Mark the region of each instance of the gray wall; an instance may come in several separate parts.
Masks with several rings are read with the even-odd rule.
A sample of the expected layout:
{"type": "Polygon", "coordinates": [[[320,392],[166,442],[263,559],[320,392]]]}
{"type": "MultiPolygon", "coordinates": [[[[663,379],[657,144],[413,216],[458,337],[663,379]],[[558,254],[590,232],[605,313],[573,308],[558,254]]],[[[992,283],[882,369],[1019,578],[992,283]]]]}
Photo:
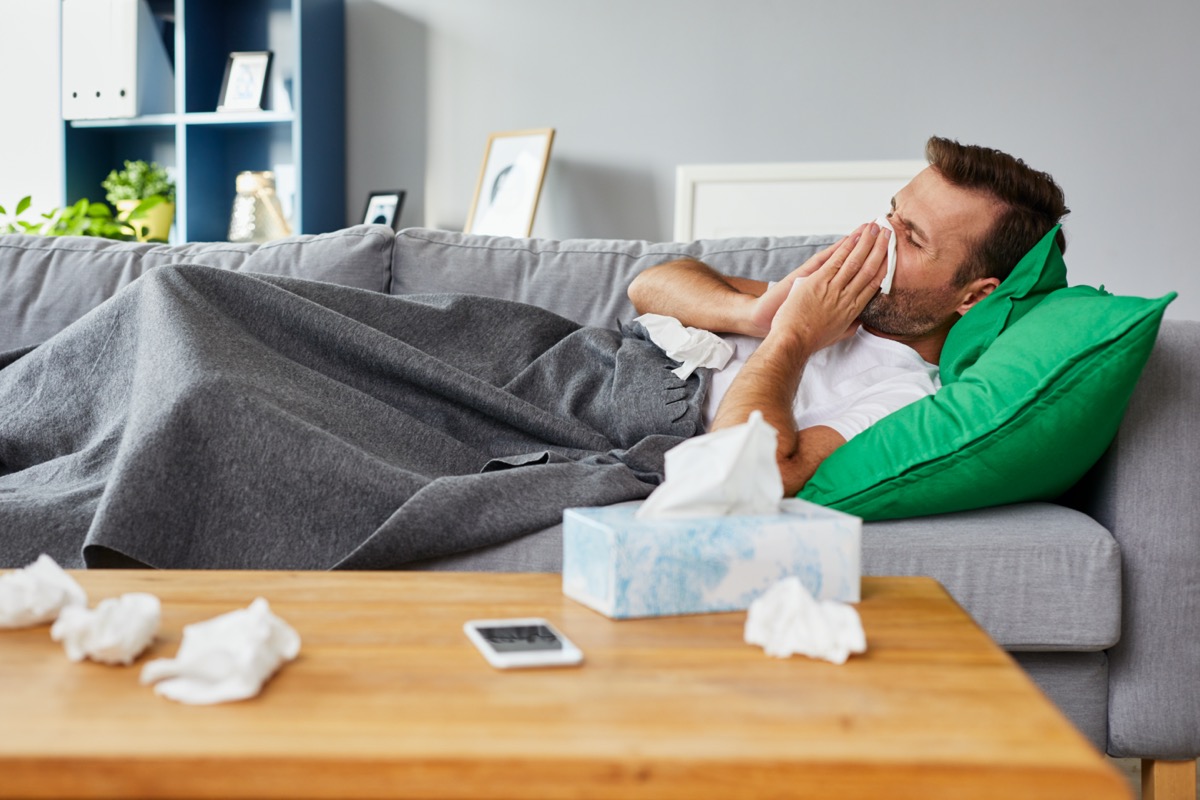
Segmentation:
{"type": "MultiPolygon", "coordinates": [[[[920,158],[930,132],[1005,149],[1056,175],[1068,192],[1071,279],[1136,294],[1182,293],[1168,315],[1200,320],[1200,271],[1193,268],[1191,222],[1200,172],[1200,46],[1200,1],[1168,0],[1138,4],[1111,0],[1017,0],[987,4],[945,0],[901,2],[733,0],[347,0],[348,223],[356,221],[368,190],[401,187],[411,192],[402,223],[456,228],[465,222],[488,132],[551,125],[558,131],[535,234],[553,237],[591,236],[670,239],[676,163],[920,158]]],[[[38,208],[59,203],[61,130],[57,106],[57,5],[53,0],[0,0],[0,75],[7,76],[5,109],[0,118],[0,206],[32,191],[38,208]]]]}
{"type": "Polygon", "coordinates": [[[1074,282],[1105,284],[1113,292],[1153,295],[1179,290],[1169,316],[1200,319],[1200,271],[1193,269],[1189,225],[1200,171],[1200,46],[1200,3],[1193,0],[1139,3],[1086,0],[1015,0],[988,4],[946,0],[911,2],[720,0],[347,0],[350,222],[369,190],[397,184],[411,192],[403,224],[455,228],[464,225],[489,131],[551,126],[558,130],[534,235],[670,239],[675,165],[682,163],[922,158],[924,140],[933,133],[1004,149],[1055,175],[1069,196],[1067,262],[1074,282]]]}

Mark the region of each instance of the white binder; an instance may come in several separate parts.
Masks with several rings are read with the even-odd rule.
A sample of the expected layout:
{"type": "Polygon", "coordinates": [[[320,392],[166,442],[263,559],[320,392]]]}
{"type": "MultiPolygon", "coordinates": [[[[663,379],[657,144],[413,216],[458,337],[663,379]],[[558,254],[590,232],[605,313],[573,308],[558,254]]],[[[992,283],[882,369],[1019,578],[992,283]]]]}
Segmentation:
{"type": "Polygon", "coordinates": [[[173,112],[174,108],[173,73],[169,58],[146,0],[62,0],[62,115],[66,120],[123,118],[173,112]]]}

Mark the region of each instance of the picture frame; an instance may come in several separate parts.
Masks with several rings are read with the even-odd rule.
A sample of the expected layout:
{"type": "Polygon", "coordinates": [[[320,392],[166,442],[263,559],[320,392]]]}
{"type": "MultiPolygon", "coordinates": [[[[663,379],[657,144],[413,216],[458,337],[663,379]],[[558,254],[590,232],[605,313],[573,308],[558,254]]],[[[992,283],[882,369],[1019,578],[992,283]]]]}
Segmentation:
{"type": "Polygon", "coordinates": [[[488,140],[465,230],[469,234],[521,237],[530,237],[555,134],[553,127],[492,133],[488,140]]]}
{"type": "Polygon", "coordinates": [[[673,240],[681,242],[714,238],[842,234],[886,211],[889,198],[929,164],[923,160],[850,161],[679,165],[676,171],[675,214],[673,240]]]}
{"type": "Polygon", "coordinates": [[[218,112],[245,111],[261,111],[263,107],[273,55],[272,51],[238,51],[229,53],[227,60],[217,108],[218,112]]]}
{"type": "Polygon", "coordinates": [[[373,191],[368,194],[363,216],[363,224],[380,224],[390,226],[394,231],[398,230],[398,223],[406,194],[405,190],[385,190],[381,191],[373,191]]]}

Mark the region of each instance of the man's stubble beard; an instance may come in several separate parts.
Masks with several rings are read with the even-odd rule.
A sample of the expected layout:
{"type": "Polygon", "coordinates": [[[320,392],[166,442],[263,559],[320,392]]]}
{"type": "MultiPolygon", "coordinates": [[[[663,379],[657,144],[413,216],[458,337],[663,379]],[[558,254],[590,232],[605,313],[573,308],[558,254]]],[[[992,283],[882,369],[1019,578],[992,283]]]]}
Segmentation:
{"type": "Polygon", "coordinates": [[[947,308],[953,300],[954,289],[947,287],[939,291],[903,289],[893,289],[892,293],[887,295],[879,293],[869,301],[858,319],[864,326],[873,331],[891,336],[918,337],[929,333],[944,325],[954,312],[947,308]]]}

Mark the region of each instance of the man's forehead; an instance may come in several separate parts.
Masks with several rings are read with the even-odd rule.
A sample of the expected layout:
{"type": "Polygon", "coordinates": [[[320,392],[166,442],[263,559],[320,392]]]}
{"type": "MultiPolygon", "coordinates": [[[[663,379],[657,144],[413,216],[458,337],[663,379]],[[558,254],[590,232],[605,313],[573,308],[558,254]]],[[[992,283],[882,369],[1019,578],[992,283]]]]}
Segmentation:
{"type": "Polygon", "coordinates": [[[929,237],[944,237],[958,231],[971,238],[988,228],[999,207],[996,200],[983,192],[956,186],[944,178],[931,167],[927,167],[896,193],[892,200],[894,212],[908,227],[929,237]]]}

